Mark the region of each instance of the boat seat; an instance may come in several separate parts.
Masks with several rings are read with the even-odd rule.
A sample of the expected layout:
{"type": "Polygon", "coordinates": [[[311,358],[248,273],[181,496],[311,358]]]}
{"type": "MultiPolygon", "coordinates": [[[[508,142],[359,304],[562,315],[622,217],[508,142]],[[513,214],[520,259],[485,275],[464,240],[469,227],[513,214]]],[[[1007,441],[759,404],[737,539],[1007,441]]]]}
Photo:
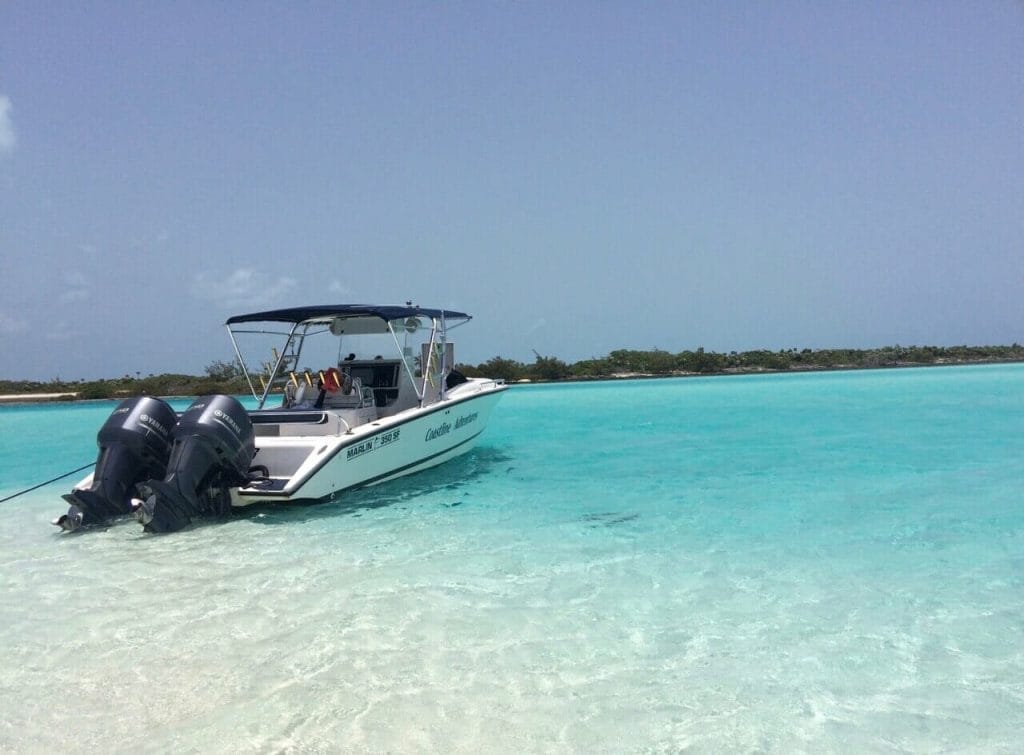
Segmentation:
{"type": "Polygon", "coordinates": [[[324,398],[323,405],[326,408],[351,408],[361,406],[363,401],[362,392],[362,385],[359,378],[353,378],[351,392],[347,395],[341,390],[326,393],[324,398]]]}

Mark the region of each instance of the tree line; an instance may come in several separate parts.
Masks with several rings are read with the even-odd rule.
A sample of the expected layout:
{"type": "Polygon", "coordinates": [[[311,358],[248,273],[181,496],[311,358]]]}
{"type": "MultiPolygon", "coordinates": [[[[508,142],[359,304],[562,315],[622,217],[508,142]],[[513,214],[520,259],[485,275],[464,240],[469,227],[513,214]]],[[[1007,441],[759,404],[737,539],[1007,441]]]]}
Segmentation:
{"type": "Polygon", "coordinates": [[[798,349],[715,352],[701,348],[674,353],[661,350],[616,350],[603,357],[568,363],[556,357],[537,355],[533,363],[525,363],[497,356],[476,366],[458,366],[466,376],[482,376],[502,378],[510,382],[525,380],[538,381],[605,379],[620,376],[665,376],[700,374],[709,375],[753,372],[877,368],[925,365],[1024,361],[1024,347],[1015,343],[1010,346],[890,346],[872,349],[798,349]]]}
{"type": "MultiPolygon", "coordinates": [[[[457,364],[456,369],[466,375],[499,378],[512,382],[525,380],[539,382],[603,379],[628,376],[706,375],[782,371],[877,368],[926,365],[1001,362],[1024,362],[1024,346],[1015,343],[1010,346],[889,346],[875,349],[761,350],[721,353],[702,349],[672,353],[658,349],[644,350],[618,349],[605,356],[570,363],[553,356],[536,355],[532,364],[497,356],[477,365],[457,364]]],[[[204,375],[167,374],[142,376],[138,373],[110,379],[65,381],[58,377],[50,381],[0,380],[0,394],[41,393],[69,393],[68,399],[104,399],[138,395],[189,396],[217,393],[244,394],[250,389],[237,364],[216,360],[206,367],[204,375]]]]}
{"type": "Polygon", "coordinates": [[[21,394],[48,393],[75,394],[63,396],[60,400],[106,399],[143,395],[162,396],[192,396],[227,393],[235,395],[249,393],[249,388],[244,378],[236,377],[227,379],[212,377],[208,374],[201,376],[168,373],[159,375],[135,376],[126,375],[118,378],[68,381],[58,377],[50,381],[0,380],[0,394],[21,394]]]}

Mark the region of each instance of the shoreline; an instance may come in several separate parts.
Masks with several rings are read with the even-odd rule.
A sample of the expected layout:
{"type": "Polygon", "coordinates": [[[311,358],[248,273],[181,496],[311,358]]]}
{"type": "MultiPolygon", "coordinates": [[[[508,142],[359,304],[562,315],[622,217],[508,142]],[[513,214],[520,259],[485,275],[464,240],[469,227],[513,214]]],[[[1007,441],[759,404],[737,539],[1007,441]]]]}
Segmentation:
{"type": "Polygon", "coordinates": [[[79,401],[78,396],[78,392],[55,392],[51,393],[34,393],[12,394],[0,394],[0,404],[35,403],[45,403],[62,401],[75,402],[79,401]]]}
{"type": "MultiPolygon", "coordinates": [[[[991,359],[987,360],[963,360],[936,362],[909,362],[875,366],[837,365],[824,367],[810,366],[782,369],[754,367],[740,367],[711,372],[676,372],[664,374],[635,372],[614,373],[609,375],[579,376],[552,380],[532,379],[528,378],[510,382],[509,385],[525,385],[626,380],[640,380],[691,377],[723,377],[751,375],[817,373],[824,372],[932,368],[1005,364],[1024,364],[1024,360],[991,359]]],[[[0,406],[8,405],[54,403],[82,403],[88,401],[115,401],[141,394],[127,393],[122,396],[98,399],[90,398],[80,398],[77,391],[0,394],[0,406]]],[[[161,396],[161,398],[189,398],[189,396],[175,396],[161,396]]]]}
{"type": "Polygon", "coordinates": [[[526,384],[576,382],[589,382],[609,380],[679,378],[704,377],[722,377],[779,374],[796,374],[855,371],[890,370],[996,365],[1003,364],[1024,364],[1024,359],[987,359],[985,360],[969,360],[926,362],[903,362],[894,364],[865,366],[851,364],[826,366],[804,366],[781,369],[758,367],[733,367],[711,372],[678,371],[671,373],[650,373],[634,372],[572,377],[552,380],[526,379],[515,381],[511,384],[526,384]]]}

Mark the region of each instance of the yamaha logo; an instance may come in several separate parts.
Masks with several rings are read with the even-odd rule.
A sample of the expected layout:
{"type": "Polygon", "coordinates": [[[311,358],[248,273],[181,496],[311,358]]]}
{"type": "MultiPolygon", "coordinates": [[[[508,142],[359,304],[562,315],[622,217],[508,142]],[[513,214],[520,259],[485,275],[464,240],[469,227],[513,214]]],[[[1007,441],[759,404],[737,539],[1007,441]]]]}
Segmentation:
{"type": "Polygon", "coordinates": [[[240,435],[242,431],[241,427],[230,416],[219,409],[214,409],[214,416],[218,419],[229,425],[234,430],[236,434],[240,435]]]}
{"type": "Polygon", "coordinates": [[[168,432],[167,428],[157,420],[146,413],[139,414],[139,422],[157,431],[161,434],[166,436],[168,432]]]}

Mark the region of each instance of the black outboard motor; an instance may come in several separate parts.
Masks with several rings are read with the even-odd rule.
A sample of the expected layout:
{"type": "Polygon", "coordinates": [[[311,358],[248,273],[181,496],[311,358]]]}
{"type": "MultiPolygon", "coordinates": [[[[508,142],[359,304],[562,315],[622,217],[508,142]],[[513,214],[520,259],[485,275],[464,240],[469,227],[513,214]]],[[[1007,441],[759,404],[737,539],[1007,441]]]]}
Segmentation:
{"type": "Polygon", "coordinates": [[[140,397],[123,400],[102,426],[97,436],[99,452],[91,485],[86,489],[74,489],[62,497],[71,505],[67,513],[52,522],[66,530],[74,530],[81,526],[98,523],[131,512],[131,499],[136,493],[136,485],[153,477],[163,477],[171,451],[171,434],[177,419],[175,412],[166,402],[154,397],[140,397]]]}
{"type": "Polygon", "coordinates": [[[213,514],[223,515],[230,511],[230,488],[247,484],[249,466],[255,452],[255,434],[246,409],[234,398],[224,395],[200,397],[182,414],[174,431],[174,440],[166,475],[162,480],[152,478],[143,486],[148,489],[145,500],[136,500],[133,504],[133,511],[147,532],[172,532],[189,524],[193,518],[213,514]]]}

